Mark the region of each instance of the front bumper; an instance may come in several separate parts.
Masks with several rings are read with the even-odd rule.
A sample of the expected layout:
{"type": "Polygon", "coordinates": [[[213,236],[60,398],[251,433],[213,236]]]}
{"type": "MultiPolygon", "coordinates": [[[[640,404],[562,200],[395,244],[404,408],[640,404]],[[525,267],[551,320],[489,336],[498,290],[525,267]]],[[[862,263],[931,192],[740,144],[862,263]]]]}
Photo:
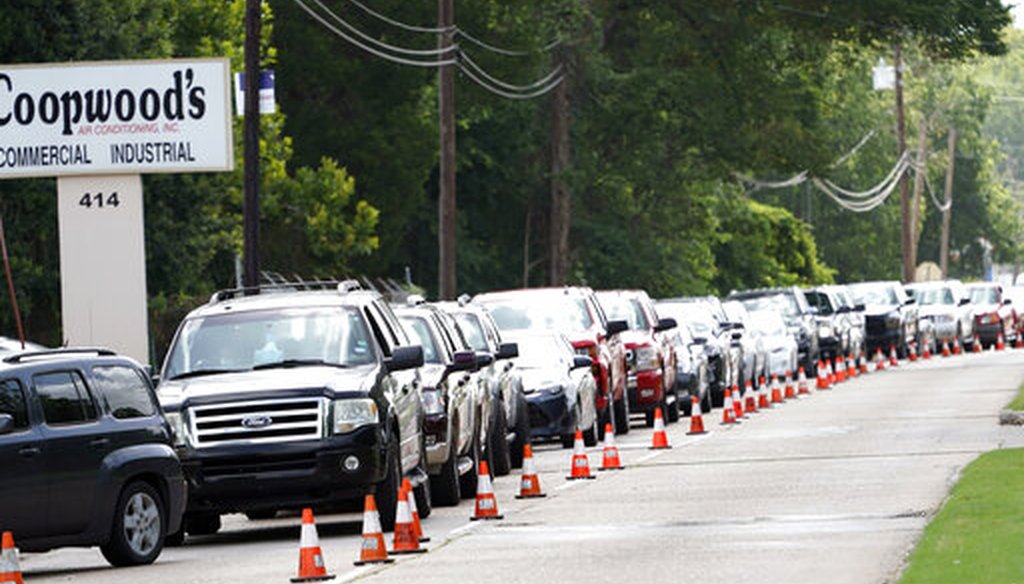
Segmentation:
{"type": "Polygon", "coordinates": [[[830,360],[834,359],[838,354],[840,350],[840,339],[835,336],[831,336],[827,337],[819,337],[819,354],[821,358],[826,358],[830,360]]]}
{"type": "Polygon", "coordinates": [[[449,416],[445,414],[431,414],[424,417],[423,431],[425,436],[427,464],[431,472],[435,471],[449,459],[451,448],[449,430],[449,416]]]}
{"type": "Polygon", "coordinates": [[[386,466],[386,449],[376,426],[367,426],[345,435],[299,442],[215,447],[179,452],[189,492],[187,509],[191,512],[242,512],[261,509],[283,509],[353,502],[357,502],[384,477],[386,466]],[[343,461],[352,456],[359,460],[358,468],[349,472],[343,466],[343,461]]]}
{"type": "Polygon", "coordinates": [[[564,393],[560,392],[556,393],[548,391],[538,391],[526,394],[529,415],[531,438],[548,439],[553,439],[573,432],[575,423],[564,393]]]}
{"type": "MultiPolygon", "coordinates": [[[[983,324],[979,322],[975,322],[974,331],[977,336],[983,343],[987,344],[996,343],[999,334],[1003,332],[1002,322],[983,324]]],[[[1004,337],[1004,343],[1006,340],[1004,337]]]]}

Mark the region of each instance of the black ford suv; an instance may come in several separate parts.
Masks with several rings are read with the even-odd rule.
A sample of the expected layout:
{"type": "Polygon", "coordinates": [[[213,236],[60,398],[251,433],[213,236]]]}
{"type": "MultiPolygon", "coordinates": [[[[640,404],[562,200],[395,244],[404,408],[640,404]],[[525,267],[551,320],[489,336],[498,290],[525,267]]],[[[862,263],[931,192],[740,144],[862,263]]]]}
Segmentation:
{"type": "Polygon", "coordinates": [[[179,462],[171,446],[171,431],[161,414],[147,376],[135,361],[103,349],[61,349],[18,353],[3,358],[0,367],[0,529],[13,532],[21,550],[39,552],[66,546],[99,546],[109,562],[116,566],[152,563],[161,552],[167,534],[178,530],[185,504],[186,490],[179,462]]]}
{"type": "Polygon", "coordinates": [[[220,527],[220,514],[243,511],[250,519],[268,518],[280,510],[313,506],[358,510],[365,494],[375,492],[383,528],[392,529],[399,485],[404,476],[412,481],[421,518],[431,511],[424,442],[419,369],[424,363],[422,346],[412,344],[389,306],[377,293],[361,290],[355,281],[282,284],[218,292],[207,304],[191,312],[180,325],[163,364],[158,394],[175,434],[175,445],[189,484],[189,499],[184,524],[185,533],[196,535],[215,533],[220,527]]]}

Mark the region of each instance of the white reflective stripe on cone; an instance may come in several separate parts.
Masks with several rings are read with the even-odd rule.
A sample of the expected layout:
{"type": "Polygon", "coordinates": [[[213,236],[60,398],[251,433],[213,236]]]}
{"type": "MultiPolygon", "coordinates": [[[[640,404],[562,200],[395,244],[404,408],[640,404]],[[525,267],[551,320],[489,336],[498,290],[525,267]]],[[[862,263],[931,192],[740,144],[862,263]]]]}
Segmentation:
{"type": "Polygon", "coordinates": [[[378,512],[374,511],[365,511],[363,519],[363,535],[368,535],[380,533],[382,532],[382,527],[380,521],[378,512]]]}
{"type": "Polygon", "coordinates": [[[314,524],[309,524],[303,523],[301,527],[300,544],[300,548],[310,548],[319,546],[316,528],[314,524]]]}

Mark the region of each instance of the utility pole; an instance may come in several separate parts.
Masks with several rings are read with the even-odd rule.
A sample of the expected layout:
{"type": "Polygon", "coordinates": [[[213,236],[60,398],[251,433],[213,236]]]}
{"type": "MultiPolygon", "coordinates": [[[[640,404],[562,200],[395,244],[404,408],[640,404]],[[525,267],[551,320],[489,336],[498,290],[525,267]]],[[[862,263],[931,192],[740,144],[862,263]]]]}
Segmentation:
{"type": "MultiPolygon", "coordinates": [[[[902,249],[903,279],[904,283],[913,283],[915,269],[914,260],[911,256],[913,243],[912,238],[909,186],[905,172],[900,179],[902,230],[902,249]]],[[[901,47],[898,42],[894,48],[895,86],[897,126],[898,149],[900,160],[905,154],[906,148],[904,106],[902,79],[902,62],[901,47]]]]}
{"type": "Polygon", "coordinates": [[[948,277],[948,265],[950,230],[952,198],[957,132],[955,127],[951,127],[949,131],[948,140],[948,159],[945,183],[944,209],[942,213],[942,231],[940,247],[940,266],[943,279],[948,277]]]}
{"type": "MultiPolygon", "coordinates": [[[[551,286],[560,286],[566,284],[568,271],[569,239],[571,219],[571,202],[572,194],[564,176],[570,163],[570,116],[568,79],[572,76],[567,72],[567,78],[555,88],[552,98],[551,153],[551,199],[549,261],[549,280],[551,286]]],[[[564,62],[565,49],[562,53],[564,62]]]]}
{"type": "Polygon", "coordinates": [[[244,123],[244,181],[243,226],[244,286],[249,287],[258,286],[260,265],[259,250],[259,170],[259,128],[260,118],[258,102],[261,11],[261,0],[246,0],[245,13],[245,24],[244,123]]]}
{"type": "MultiPolygon", "coordinates": [[[[456,162],[454,80],[454,65],[444,65],[439,67],[440,164],[439,191],[439,227],[438,231],[439,257],[438,271],[439,277],[439,297],[443,300],[455,299],[457,292],[456,266],[456,162]]],[[[439,38],[439,48],[446,49],[453,43],[454,0],[438,0],[439,27],[443,29],[439,38]]]]}
{"type": "Polygon", "coordinates": [[[918,140],[915,166],[917,170],[914,179],[912,202],[910,212],[911,241],[912,245],[910,253],[911,265],[915,267],[915,278],[918,252],[919,239],[920,235],[918,231],[921,213],[921,204],[926,176],[928,125],[928,119],[922,115],[918,130],[918,140]]]}

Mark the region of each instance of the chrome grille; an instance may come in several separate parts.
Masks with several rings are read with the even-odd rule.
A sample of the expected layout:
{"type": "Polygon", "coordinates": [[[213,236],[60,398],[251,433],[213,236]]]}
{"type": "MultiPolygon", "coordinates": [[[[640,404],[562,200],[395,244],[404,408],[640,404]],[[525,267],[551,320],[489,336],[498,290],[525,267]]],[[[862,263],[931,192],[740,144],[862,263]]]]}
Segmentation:
{"type": "Polygon", "coordinates": [[[324,435],[327,401],[321,398],[295,398],[239,402],[224,404],[193,406],[189,408],[189,428],[192,445],[197,448],[226,445],[270,443],[321,439],[324,435]]]}

